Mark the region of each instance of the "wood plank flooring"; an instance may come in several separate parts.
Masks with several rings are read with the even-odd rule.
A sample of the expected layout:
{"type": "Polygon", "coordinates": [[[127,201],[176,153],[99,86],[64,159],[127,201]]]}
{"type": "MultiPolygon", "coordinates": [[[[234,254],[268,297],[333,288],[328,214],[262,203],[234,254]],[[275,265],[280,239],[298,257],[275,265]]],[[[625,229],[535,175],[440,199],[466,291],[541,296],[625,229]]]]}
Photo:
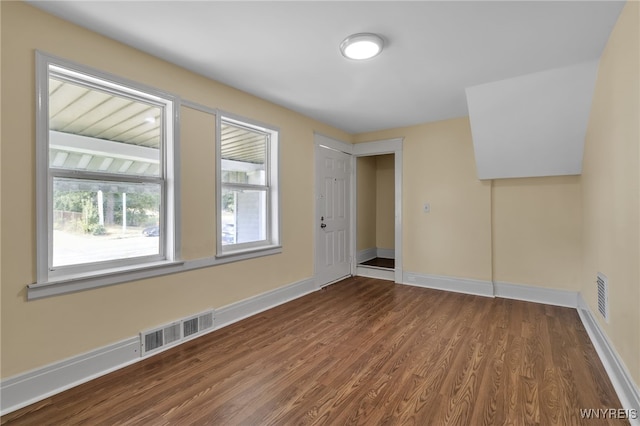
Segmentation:
{"type": "Polygon", "coordinates": [[[620,420],[581,420],[579,408],[620,408],[620,404],[578,316],[573,309],[502,299],[493,299],[399,285],[386,281],[355,277],[257,315],[2,417],[1,424],[48,425],[290,425],[294,424],[439,425],[572,425],[629,424],[620,420]]]}

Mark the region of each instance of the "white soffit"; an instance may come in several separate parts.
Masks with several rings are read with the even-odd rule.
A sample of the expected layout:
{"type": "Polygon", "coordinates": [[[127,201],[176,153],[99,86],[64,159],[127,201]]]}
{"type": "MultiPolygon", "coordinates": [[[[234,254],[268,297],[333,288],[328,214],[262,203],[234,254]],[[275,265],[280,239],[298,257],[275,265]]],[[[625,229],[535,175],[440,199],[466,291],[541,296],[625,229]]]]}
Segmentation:
{"type": "Polygon", "coordinates": [[[474,147],[478,178],[485,179],[568,175],[581,174],[584,141],[597,72],[598,61],[591,61],[567,67],[554,69],[467,88],[466,92],[474,147]]]}

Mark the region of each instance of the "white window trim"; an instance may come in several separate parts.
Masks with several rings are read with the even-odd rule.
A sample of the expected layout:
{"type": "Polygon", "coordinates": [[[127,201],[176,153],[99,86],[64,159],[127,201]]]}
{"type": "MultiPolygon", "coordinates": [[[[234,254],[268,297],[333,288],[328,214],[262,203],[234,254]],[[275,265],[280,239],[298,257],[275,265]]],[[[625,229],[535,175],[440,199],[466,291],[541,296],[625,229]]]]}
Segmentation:
{"type": "MultiPolygon", "coordinates": [[[[279,185],[271,186],[271,201],[275,207],[275,212],[271,211],[271,228],[272,242],[261,246],[221,253],[215,256],[185,261],[181,260],[180,163],[180,110],[182,106],[213,114],[217,123],[217,139],[220,139],[220,117],[270,132],[275,132],[278,136],[277,148],[270,159],[273,170],[272,178],[279,184],[280,178],[280,132],[278,128],[180,98],[173,94],[41,52],[36,50],[36,242],[37,246],[36,267],[37,282],[27,285],[27,300],[34,300],[107,286],[200,269],[282,253],[280,218],[279,185]],[[173,145],[170,149],[173,155],[168,157],[165,184],[174,188],[166,194],[167,216],[172,215],[173,234],[165,244],[167,256],[172,253],[171,259],[129,266],[102,269],[88,273],[78,273],[52,278],[49,274],[49,215],[48,202],[49,193],[48,104],[48,89],[49,63],[83,74],[89,74],[100,80],[104,80],[139,90],[143,94],[154,94],[159,97],[171,101],[173,106],[172,122],[173,145]]],[[[217,209],[221,210],[221,181],[217,178],[217,209]]],[[[220,144],[216,143],[218,171],[220,169],[220,144]]],[[[216,231],[221,236],[221,223],[219,219],[216,231]]],[[[216,237],[220,246],[222,237],[216,237]]]]}
{"type": "MultiPolygon", "coordinates": [[[[127,269],[123,270],[115,269],[91,276],[75,276],[53,281],[32,283],[27,286],[27,300],[34,300],[107,286],[128,282],[146,279],[194,270],[219,266],[225,264],[283,253],[281,245],[275,245],[247,252],[242,252],[221,256],[215,256],[183,261],[165,262],[160,262],[156,264],[151,264],[132,270],[127,269]]],[[[218,110],[192,101],[180,99],[180,104],[176,106],[178,112],[181,106],[201,111],[216,117],[220,114],[218,110]]],[[[175,161],[179,162],[176,153],[175,161]]],[[[178,140],[174,138],[174,145],[178,140]]]]}
{"type": "MultiPolygon", "coordinates": [[[[216,200],[217,216],[216,257],[221,259],[238,257],[243,260],[249,258],[272,254],[281,251],[280,216],[279,186],[280,178],[280,132],[278,128],[230,113],[218,110],[216,116],[216,200]],[[256,187],[256,189],[267,188],[267,219],[266,240],[228,246],[222,246],[222,192],[223,188],[222,177],[221,130],[223,121],[269,134],[271,139],[267,150],[266,179],[266,185],[256,187]]],[[[233,187],[235,184],[226,184],[225,186],[233,187]]],[[[246,188],[252,185],[239,185],[246,188]]]]}
{"type": "MultiPolygon", "coordinates": [[[[29,292],[48,286],[56,286],[55,295],[134,279],[150,269],[173,269],[181,263],[175,260],[180,258],[180,190],[179,125],[179,111],[180,101],[177,96],[60,58],[36,50],[36,235],[37,255],[36,262],[37,282],[29,286],[29,292]],[[91,77],[103,87],[115,86],[125,86],[133,95],[137,94],[147,98],[156,98],[166,104],[170,109],[165,125],[166,140],[161,153],[165,167],[163,183],[164,220],[165,238],[162,245],[160,256],[139,259],[133,265],[125,261],[112,263],[106,262],[100,264],[101,269],[94,269],[96,265],[85,264],[70,268],[59,268],[64,272],[57,273],[50,270],[52,217],[50,197],[52,192],[52,179],[49,164],[48,84],[50,66],[56,66],[82,75],[84,81],[91,82],[91,77]],[[91,76],[86,80],[85,75],[91,76]]],[[[115,176],[87,173],[81,176],[113,179],[115,176]]]]}

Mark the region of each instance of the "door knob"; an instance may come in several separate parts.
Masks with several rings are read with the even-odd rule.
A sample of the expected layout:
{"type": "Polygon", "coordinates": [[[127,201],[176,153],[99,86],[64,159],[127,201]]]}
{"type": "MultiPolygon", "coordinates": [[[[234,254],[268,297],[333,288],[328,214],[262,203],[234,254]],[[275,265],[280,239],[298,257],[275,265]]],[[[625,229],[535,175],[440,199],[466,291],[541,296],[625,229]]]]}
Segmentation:
{"type": "Polygon", "coordinates": [[[323,229],[326,228],[327,225],[325,223],[321,223],[320,227],[323,229]]]}

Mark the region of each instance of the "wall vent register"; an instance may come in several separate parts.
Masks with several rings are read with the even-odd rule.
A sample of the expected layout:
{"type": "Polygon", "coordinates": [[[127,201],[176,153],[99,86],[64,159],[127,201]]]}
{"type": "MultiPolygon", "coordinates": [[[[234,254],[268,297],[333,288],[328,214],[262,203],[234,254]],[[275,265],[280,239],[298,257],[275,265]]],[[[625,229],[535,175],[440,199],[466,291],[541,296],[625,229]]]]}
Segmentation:
{"type": "Polygon", "coordinates": [[[162,349],[174,346],[181,342],[192,338],[204,333],[205,331],[213,329],[214,323],[214,312],[211,310],[189,317],[149,330],[140,333],[141,356],[158,351],[162,349]]]}
{"type": "Polygon", "coordinates": [[[608,300],[608,279],[603,273],[597,273],[597,298],[598,310],[604,319],[608,322],[609,315],[608,300]]]}

